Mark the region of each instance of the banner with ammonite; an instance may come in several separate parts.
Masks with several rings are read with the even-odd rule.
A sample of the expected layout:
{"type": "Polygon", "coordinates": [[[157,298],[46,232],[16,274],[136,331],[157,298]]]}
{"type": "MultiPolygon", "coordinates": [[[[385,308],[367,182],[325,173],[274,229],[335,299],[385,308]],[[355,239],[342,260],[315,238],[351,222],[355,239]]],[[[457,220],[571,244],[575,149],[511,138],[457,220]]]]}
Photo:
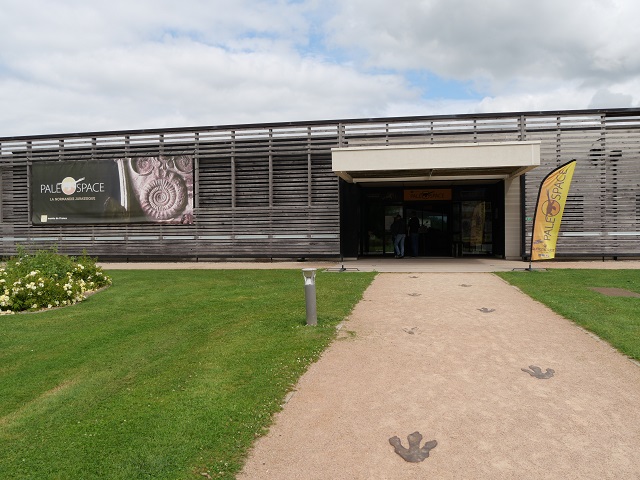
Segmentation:
{"type": "Polygon", "coordinates": [[[31,220],[35,224],[147,223],[190,224],[194,223],[193,210],[194,205],[193,160],[192,155],[161,155],[155,156],[125,158],[108,160],[41,162],[32,163],[30,174],[31,198],[31,220]]]}

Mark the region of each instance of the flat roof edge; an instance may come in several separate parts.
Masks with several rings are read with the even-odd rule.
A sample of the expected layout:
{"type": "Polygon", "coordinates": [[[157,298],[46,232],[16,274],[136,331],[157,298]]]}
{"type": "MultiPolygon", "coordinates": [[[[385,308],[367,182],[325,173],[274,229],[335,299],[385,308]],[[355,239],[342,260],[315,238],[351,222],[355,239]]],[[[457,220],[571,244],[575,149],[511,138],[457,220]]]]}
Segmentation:
{"type": "Polygon", "coordinates": [[[386,145],[382,146],[378,145],[366,146],[342,147],[335,147],[331,149],[332,152],[336,152],[378,150],[386,150],[419,149],[430,148],[428,149],[447,148],[466,148],[471,147],[475,148],[480,147],[510,146],[521,145],[541,145],[542,141],[538,140],[533,141],[529,140],[525,141],[484,142],[458,143],[442,143],[436,144],[420,143],[405,145],[386,145]]]}
{"type": "Polygon", "coordinates": [[[25,135],[0,137],[0,143],[10,141],[24,141],[54,138],[60,139],[82,137],[124,135],[196,132],[222,130],[269,128],[338,125],[345,123],[369,123],[440,120],[446,119],[457,120],[476,118],[501,118],[525,116],[570,116],[593,115],[605,115],[613,117],[634,116],[640,116],[640,108],[636,107],[628,108],[618,108],[523,111],[449,114],[402,116],[392,117],[372,117],[307,120],[264,122],[245,124],[223,124],[207,126],[193,126],[150,128],[73,132],[61,132],[46,134],[25,135]]]}

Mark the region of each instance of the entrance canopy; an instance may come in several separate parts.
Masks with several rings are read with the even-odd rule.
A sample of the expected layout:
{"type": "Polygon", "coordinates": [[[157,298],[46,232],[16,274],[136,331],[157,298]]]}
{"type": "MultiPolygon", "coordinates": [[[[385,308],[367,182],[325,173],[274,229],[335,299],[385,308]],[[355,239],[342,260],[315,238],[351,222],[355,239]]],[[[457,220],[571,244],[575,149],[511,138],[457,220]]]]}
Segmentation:
{"type": "Polygon", "coordinates": [[[466,143],[462,144],[437,144],[333,148],[332,153],[332,168],[335,173],[349,183],[480,180],[494,180],[514,178],[540,165],[540,141],[522,141],[517,142],[466,143]]]}

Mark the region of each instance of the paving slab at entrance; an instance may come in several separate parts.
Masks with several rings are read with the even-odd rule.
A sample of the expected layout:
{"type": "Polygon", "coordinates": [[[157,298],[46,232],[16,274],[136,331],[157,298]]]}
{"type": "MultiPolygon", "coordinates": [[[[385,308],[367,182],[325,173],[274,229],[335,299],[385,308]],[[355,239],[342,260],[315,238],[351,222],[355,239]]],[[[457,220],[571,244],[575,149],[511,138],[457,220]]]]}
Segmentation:
{"type": "Polygon", "coordinates": [[[522,479],[640,479],[640,368],[603,342],[533,300],[490,273],[387,273],[378,275],[339,332],[339,337],[305,374],[267,435],[258,440],[239,479],[522,479]],[[395,453],[389,440],[396,435],[408,448],[407,435],[417,431],[423,435],[422,443],[435,440],[437,445],[421,463],[409,463],[395,453]],[[536,367],[545,372],[555,371],[547,379],[532,377],[536,367]]]}

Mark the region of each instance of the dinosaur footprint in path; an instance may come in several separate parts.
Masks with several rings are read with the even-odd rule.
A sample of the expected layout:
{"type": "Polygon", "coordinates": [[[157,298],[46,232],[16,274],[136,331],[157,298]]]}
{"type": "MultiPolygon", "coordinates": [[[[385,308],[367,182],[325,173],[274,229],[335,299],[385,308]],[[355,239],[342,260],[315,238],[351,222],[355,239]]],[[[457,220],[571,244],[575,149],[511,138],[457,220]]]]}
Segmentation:
{"type": "Polygon", "coordinates": [[[483,313],[491,313],[495,311],[495,309],[492,309],[485,307],[481,308],[478,309],[478,310],[483,313]]]}
{"type": "Polygon", "coordinates": [[[554,376],[555,371],[553,369],[547,368],[545,373],[543,373],[541,368],[530,364],[529,368],[530,370],[523,368],[521,370],[539,379],[548,379],[554,376]]]}
{"type": "Polygon", "coordinates": [[[437,441],[434,440],[426,442],[423,447],[419,447],[423,437],[420,433],[416,431],[408,435],[409,448],[408,449],[403,446],[399,437],[395,436],[389,439],[389,443],[394,447],[396,453],[402,457],[405,461],[415,463],[421,462],[429,456],[430,449],[431,450],[437,446],[437,441]]]}

